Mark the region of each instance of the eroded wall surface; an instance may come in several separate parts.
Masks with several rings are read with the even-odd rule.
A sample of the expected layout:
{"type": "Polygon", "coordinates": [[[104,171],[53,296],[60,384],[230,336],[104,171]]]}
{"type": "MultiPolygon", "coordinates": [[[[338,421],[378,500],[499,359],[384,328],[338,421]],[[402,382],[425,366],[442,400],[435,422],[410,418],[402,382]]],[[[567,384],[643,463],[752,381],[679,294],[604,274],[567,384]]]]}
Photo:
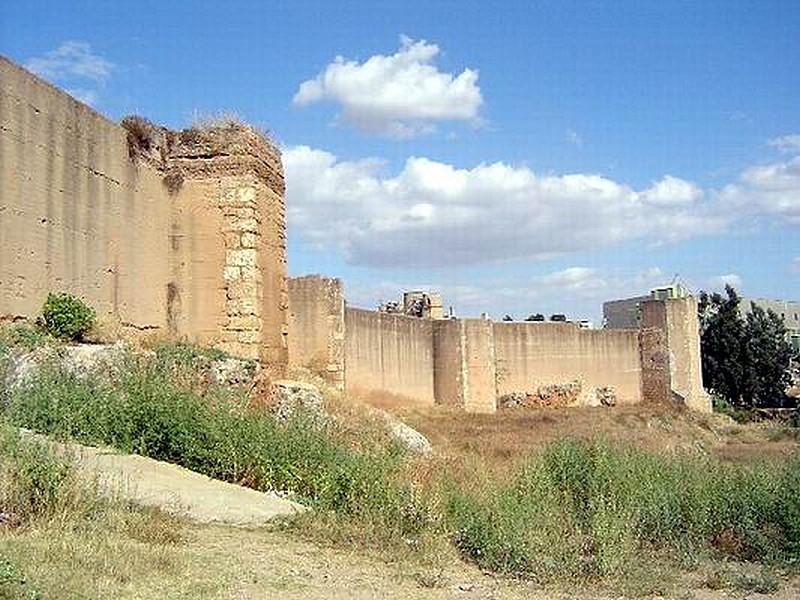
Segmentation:
{"type": "Polygon", "coordinates": [[[580,385],[578,400],[581,404],[599,404],[598,390],[607,395],[610,387],[618,403],[635,403],[641,401],[641,373],[638,335],[636,331],[620,330],[585,330],[572,323],[499,322],[493,324],[495,353],[497,362],[497,391],[499,396],[517,392],[534,393],[543,386],[576,382],[580,385]]]}
{"type": "Polygon", "coordinates": [[[643,370],[643,387],[645,400],[657,402],[664,401],[677,401],[696,411],[707,412],[712,411],[711,400],[703,388],[700,352],[698,310],[696,297],[686,297],[661,301],[651,300],[642,303],[642,328],[640,333],[643,370]]]}
{"type": "Polygon", "coordinates": [[[37,316],[49,290],[65,290],[84,297],[104,317],[115,317],[122,325],[137,328],[165,328],[167,318],[167,285],[170,280],[169,249],[171,202],[158,173],[144,164],[137,168],[130,159],[124,130],[56,88],[0,57],[0,314],[8,318],[37,316]]]}
{"type": "Polygon", "coordinates": [[[277,149],[249,128],[170,132],[154,127],[159,136],[151,156],[132,157],[125,130],[61,91],[0,56],[0,318],[11,319],[37,317],[48,291],[66,291],[82,297],[97,310],[100,324],[123,332],[146,332],[186,338],[223,348],[237,355],[260,359],[280,370],[287,360],[287,293],[282,169],[277,149]],[[180,184],[170,188],[165,182],[166,171],[180,174],[180,184]]]}
{"type": "Polygon", "coordinates": [[[671,355],[670,362],[672,390],[683,398],[687,408],[710,413],[712,409],[710,398],[703,388],[700,349],[699,322],[697,300],[693,297],[665,300],[664,305],[666,314],[667,332],[671,355]]]}
{"type": "Polygon", "coordinates": [[[434,396],[437,403],[461,408],[465,406],[466,394],[465,385],[468,379],[468,375],[464,359],[465,341],[463,325],[459,320],[439,320],[434,323],[434,396]]]}
{"type": "Polygon", "coordinates": [[[345,334],[344,311],[344,297],[340,280],[314,275],[290,278],[288,283],[289,299],[289,364],[293,366],[305,366],[325,376],[340,389],[344,389],[345,373],[344,346],[345,334]]]}
{"type": "Polygon", "coordinates": [[[345,344],[346,388],[350,390],[380,390],[409,397],[425,402],[434,403],[434,389],[433,321],[400,315],[358,309],[347,307],[345,311],[346,340],[345,344]]]}

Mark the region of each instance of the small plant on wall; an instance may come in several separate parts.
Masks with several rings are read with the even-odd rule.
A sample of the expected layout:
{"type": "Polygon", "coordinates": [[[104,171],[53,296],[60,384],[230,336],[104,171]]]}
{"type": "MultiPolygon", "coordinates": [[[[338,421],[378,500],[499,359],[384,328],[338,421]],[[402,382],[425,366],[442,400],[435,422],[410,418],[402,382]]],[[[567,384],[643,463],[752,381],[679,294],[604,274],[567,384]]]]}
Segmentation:
{"type": "Polygon", "coordinates": [[[68,293],[54,293],[49,293],[42,310],[42,323],[45,329],[52,335],[62,339],[81,340],[94,325],[96,315],[94,310],[78,298],[68,293]]]}

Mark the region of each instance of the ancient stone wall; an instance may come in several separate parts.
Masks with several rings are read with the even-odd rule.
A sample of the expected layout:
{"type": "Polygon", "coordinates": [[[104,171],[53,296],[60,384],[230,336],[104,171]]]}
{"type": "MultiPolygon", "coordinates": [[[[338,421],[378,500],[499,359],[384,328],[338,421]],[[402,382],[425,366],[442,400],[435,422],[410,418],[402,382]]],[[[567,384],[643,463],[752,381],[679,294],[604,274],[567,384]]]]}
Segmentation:
{"type": "MultiPolygon", "coordinates": [[[[612,398],[615,403],[638,403],[641,399],[641,374],[638,336],[636,330],[583,330],[575,323],[499,322],[493,325],[495,350],[497,361],[497,391],[499,396],[521,393],[539,397],[545,405],[548,401],[548,390],[553,390],[552,386],[570,384],[570,396],[574,395],[574,402],[585,405],[597,405],[612,398]]],[[[553,402],[566,400],[566,396],[562,394],[553,402]]]]}
{"type": "Polygon", "coordinates": [[[340,389],[344,389],[345,373],[345,357],[344,346],[345,334],[344,311],[344,299],[341,281],[337,279],[313,275],[309,276],[290,278],[288,283],[289,299],[289,363],[293,366],[306,366],[324,376],[340,389]]]}
{"type": "Polygon", "coordinates": [[[287,305],[282,167],[277,149],[247,126],[169,131],[151,126],[145,150],[132,154],[128,132],[61,91],[0,56],[0,319],[35,318],[48,291],[65,290],[82,297],[97,310],[101,325],[125,333],[146,331],[216,345],[237,355],[261,359],[281,371],[287,362],[287,305]]]}
{"type": "Polygon", "coordinates": [[[378,390],[406,396],[428,403],[434,403],[434,349],[433,321],[400,315],[357,309],[347,307],[345,311],[345,340],[346,389],[351,390],[378,390]]]}
{"type": "Polygon", "coordinates": [[[464,330],[461,320],[441,320],[434,323],[434,396],[437,403],[461,408],[465,406],[468,376],[465,360],[465,341],[464,330]]]}
{"type": "Polygon", "coordinates": [[[489,413],[496,411],[497,390],[496,385],[497,371],[492,323],[489,319],[434,320],[434,390],[437,403],[456,406],[468,412],[489,413]]]}
{"type": "Polygon", "coordinates": [[[642,303],[642,329],[640,333],[646,400],[670,400],[680,402],[693,410],[708,412],[712,410],[710,398],[703,389],[700,353],[699,328],[697,300],[693,296],[662,301],[650,300],[642,303]]]}
{"type": "Polygon", "coordinates": [[[384,391],[430,402],[457,407],[469,412],[493,412],[499,407],[584,405],[589,406],[678,401],[695,410],[708,410],[709,404],[700,379],[699,345],[695,299],[642,302],[642,330],[585,330],[573,323],[493,322],[488,319],[460,319],[432,320],[344,307],[340,281],[314,276],[294,279],[290,282],[291,316],[291,352],[293,364],[328,365],[333,373],[343,368],[347,390],[384,391]],[[343,339],[343,362],[338,358],[343,339]]]}
{"type": "Polygon", "coordinates": [[[0,57],[0,249],[0,316],[11,318],[36,316],[49,290],[65,290],[84,296],[102,317],[115,316],[123,326],[142,329],[162,328],[166,325],[167,287],[171,275],[168,263],[171,203],[158,172],[144,165],[138,168],[129,158],[125,131],[64,93],[0,57]]]}

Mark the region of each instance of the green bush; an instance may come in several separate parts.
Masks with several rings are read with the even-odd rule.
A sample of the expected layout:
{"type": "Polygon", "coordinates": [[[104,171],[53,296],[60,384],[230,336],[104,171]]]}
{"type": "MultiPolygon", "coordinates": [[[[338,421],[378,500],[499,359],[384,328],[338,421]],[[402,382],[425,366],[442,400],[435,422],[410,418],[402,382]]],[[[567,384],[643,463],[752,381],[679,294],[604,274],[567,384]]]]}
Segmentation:
{"type": "Polygon", "coordinates": [[[94,309],[87,305],[80,299],[67,293],[49,293],[42,310],[42,319],[45,329],[54,336],[61,339],[78,340],[82,339],[94,324],[96,315],[94,309]]]}
{"type": "Polygon", "coordinates": [[[6,519],[19,525],[23,525],[38,519],[51,516],[70,503],[74,495],[76,481],[74,471],[70,464],[58,458],[45,446],[35,441],[22,439],[17,429],[10,426],[0,416],[0,510],[6,513],[6,519]]]}
{"type": "Polygon", "coordinates": [[[215,478],[263,490],[276,489],[292,491],[301,499],[320,508],[355,514],[389,504],[393,488],[388,479],[399,462],[396,449],[359,453],[336,442],[329,432],[300,417],[280,423],[271,415],[247,410],[241,392],[227,387],[201,384],[180,369],[191,369],[182,363],[183,350],[164,351],[152,356],[128,356],[123,367],[104,374],[102,378],[80,378],[62,369],[56,364],[44,365],[30,384],[11,393],[6,412],[14,424],[90,444],[107,444],[123,450],[178,464],[215,478]]]}
{"type": "Polygon", "coordinates": [[[47,344],[53,340],[40,326],[23,322],[5,325],[0,325],[0,348],[4,347],[9,350],[15,348],[25,351],[30,351],[47,344]]]}
{"type": "Polygon", "coordinates": [[[739,424],[745,424],[751,422],[753,419],[753,412],[745,408],[736,407],[722,397],[716,394],[712,394],[712,401],[713,411],[722,414],[727,415],[739,424]]]}
{"type": "Polygon", "coordinates": [[[481,494],[452,490],[446,507],[458,550],[484,568],[540,579],[601,577],[624,578],[643,552],[653,549],[663,556],[681,557],[703,555],[789,566],[800,562],[800,459],[780,466],[763,464],[750,468],[725,464],[709,459],[658,456],[631,449],[612,448],[599,442],[591,444],[562,440],[522,465],[511,482],[481,494]]]}

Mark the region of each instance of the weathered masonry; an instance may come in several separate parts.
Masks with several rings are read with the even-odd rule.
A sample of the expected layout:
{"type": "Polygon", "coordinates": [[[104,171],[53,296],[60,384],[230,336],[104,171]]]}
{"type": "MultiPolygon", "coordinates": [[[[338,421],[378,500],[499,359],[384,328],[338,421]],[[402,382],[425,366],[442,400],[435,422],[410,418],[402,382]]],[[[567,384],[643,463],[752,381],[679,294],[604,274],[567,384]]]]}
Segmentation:
{"type": "Polygon", "coordinates": [[[171,132],[142,121],[132,133],[0,56],[0,319],[35,318],[48,291],[65,290],[80,296],[96,308],[101,324],[122,334],[144,332],[181,337],[260,360],[281,372],[287,363],[288,299],[286,268],[283,173],[278,149],[248,126],[234,125],[171,132]]]}
{"type": "Polygon", "coordinates": [[[544,403],[594,405],[611,402],[619,404],[675,401],[695,410],[710,411],[710,402],[702,387],[696,300],[692,297],[643,301],[643,326],[636,330],[586,330],[573,323],[493,322],[487,319],[423,319],[396,314],[346,307],[340,281],[311,275],[290,280],[290,363],[310,366],[325,373],[343,389],[387,392],[407,396],[422,402],[452,405],[470,412],[495,412],[499,403],[532,397],[544,403]]]}
{"type": "MultiPolygon", "coordinates": [[[[711,409],[701,382],[696,302],[691,298],[643,301],[638,329],[592,331],[567,323],[494,323],[487,319],[431,319],[346,307],[340,281],[316,276],[287,280],[283,173],[278,148],[249,126],[231,122],[173,132],[138,118],[119,125],[0,56],[0,321],[37,317],[48,291],[67,291],[82,297],[97,310],[102,329],[118,335],[151,335],[187,339],[261,361],[278,376],[290,362],[314,367],[342,389],[382,390],[426,402],[452,405],[471,412],[491,412],[510,403],[597,404],[676,401],[698,410],[711,409]]],[[[442,314],[438,300],[429,307],[430,316],[442,314]]]]}

